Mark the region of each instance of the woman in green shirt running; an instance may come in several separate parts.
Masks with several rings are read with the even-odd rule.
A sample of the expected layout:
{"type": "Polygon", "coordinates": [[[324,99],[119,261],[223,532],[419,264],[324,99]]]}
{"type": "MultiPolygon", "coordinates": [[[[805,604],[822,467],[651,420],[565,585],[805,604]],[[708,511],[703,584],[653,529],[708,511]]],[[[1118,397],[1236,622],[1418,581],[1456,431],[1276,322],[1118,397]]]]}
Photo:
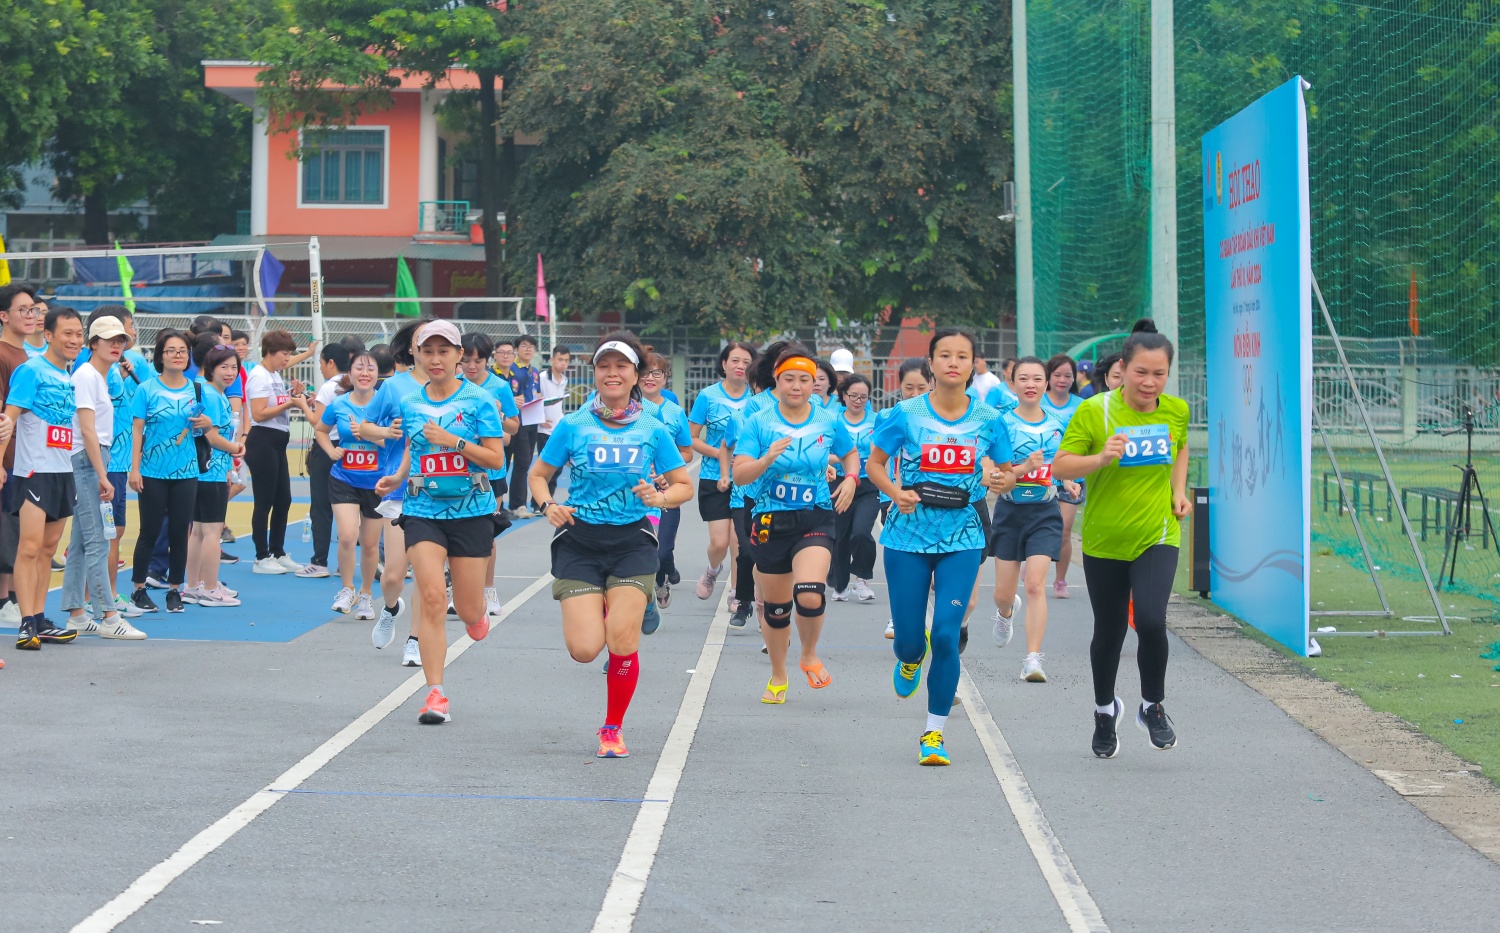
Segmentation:
{"type": "Polygon", "coordinates": [[[1181,520],[1191,509],[1187,493],[1189,408],[1184,400],[1164,393],[1173,358],[1173,346],[1148,319],[1137,322],[1123,349],[1124,381],[1120,388],[1091,397],[1079,407],[1068,427],[1053,465],[1054,476],[1062,481],[1089,477],[1089,499],[1082,521],[1083,564],[1095,622],[1090,651],[1096,702],[1093,752],[1100,757],[1114,758],[1119,749],[1117,727],[1125,709],[1114,688],[1133,595],[1142,696],[1135,720],[1158,750],[1176,746],[1175,731],[1163,707],[1168,648],[1164,616],[1177,566],[1181,520]]]}

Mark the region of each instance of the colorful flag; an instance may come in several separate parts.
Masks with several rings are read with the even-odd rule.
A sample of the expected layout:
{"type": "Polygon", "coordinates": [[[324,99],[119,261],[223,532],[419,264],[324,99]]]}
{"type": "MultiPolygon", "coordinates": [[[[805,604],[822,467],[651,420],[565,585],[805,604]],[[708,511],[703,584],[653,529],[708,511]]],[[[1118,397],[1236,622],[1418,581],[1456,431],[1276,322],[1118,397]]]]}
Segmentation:
{"type": "MultiPolygon", "coordinates": [[[[0,288],[11,283],[11,275],[8,262],[7,260],[0,260],[0,288]]],[[[0,237],[0,253],[6,252],[6,248],[4,242],[3,237],[0,237]]]]}
{"type": "Polygon", "coordinates": [[[274,303],[268,299],[273,298],[276,294],[285,269],[284,264],[267,250],[262,249],[257,256],[254,271],[254,280],[257,302],[263,315],[274,315],[274,303]]]}
{"type": "MultiPolygon", "coordinates": [[[[117,256],[117,263],[124,304],[127,310],[134,314],[136,306],[133,297],[132,287],[133,269],[127,257],[122,254],[117,256]]],[[[115,250],[123,250],[119,243],[115,241],[115,250]]]]}
{"type": "Polygon", "coordinates": [[[421,316],[421,308],[419,303],[399,300],[419,297],[413,277],[403,257],[398,255],[395,294],[397,301],[395,307],[397,316],[416,317],[421,316]]]}
{"type": "Polygon", "coordinates": [[[541,319],[549,319],[549,305],[544,276],[542,256],[538,254],[536,306],[537,316],[541,319]]]}

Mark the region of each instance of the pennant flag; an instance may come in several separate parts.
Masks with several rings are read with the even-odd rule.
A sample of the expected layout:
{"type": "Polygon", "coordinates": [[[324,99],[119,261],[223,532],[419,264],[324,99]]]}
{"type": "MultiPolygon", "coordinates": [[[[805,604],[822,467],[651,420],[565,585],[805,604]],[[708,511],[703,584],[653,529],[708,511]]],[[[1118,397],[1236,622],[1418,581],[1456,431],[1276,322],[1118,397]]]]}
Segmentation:
{"type": "Polygon", "coordinates": [[[1412,337],[1420,337],[1420,327],[1418,311],[1418,291],[1416,271],[1412,267],[1410,274],[1408,314],[1409,327],[1412,337]]]}
{"type": "MultiPolygon", "coordinates": [[[[0,260],[0,288],[11,283],[11,276],[8,260],[0,260]]],[[[3,237],[0,237],[0,253],[6,252],[6,248],[4,242],[3,237]]]]}
{"type": "Polygon", "coordinates": [[[421,316],[421,308],[419,303],[399,300],[419,297],[413,277],[403,257],[398,255],[395,294],[397,300],[395,308],[397,316],[416,317],[421,316]]]}
{"type": "Polygon", "coordinates": [[[275,297],[285,269],[284,264],[267,250],[262,249],[256,257],[253,276],[257,302],[262,315],[275,315],[274,302],[267,299],[275,297]]]}
{"type": "Polygon", "coordinates": [[[544,276],[542,256],[538,253],[536,307],[537,316],[541,319],[549,319],[549,305],[544,276]]]}
{"type": "MultiPolygon", "coordinates": [[[[122,254],[117,257],[117,263],[124,304],[127,310],[134,314],[136,308],[132,291],[133,269],[127,257],[122,254]]],[[[114,244],[117,251],[122,249],[117,239],[114,244]]]]}

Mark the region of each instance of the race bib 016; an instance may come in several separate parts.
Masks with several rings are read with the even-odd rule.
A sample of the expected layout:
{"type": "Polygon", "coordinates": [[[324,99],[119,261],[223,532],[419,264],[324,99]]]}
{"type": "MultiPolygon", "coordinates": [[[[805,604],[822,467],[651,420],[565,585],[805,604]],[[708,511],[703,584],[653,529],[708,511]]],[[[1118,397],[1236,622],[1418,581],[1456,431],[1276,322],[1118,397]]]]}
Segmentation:
{"type": "Polygon", "coordinates": [[[589,443],[586,449],[586,455],[591,466],[600,472],[633,474],[641,472],[644,465],[644,452],[641,446],[636,444],[589,443]]]}
{"type": "Polygon", "coordinates": [[[469,474],[469,464],[466,458],[461,454],[454,451],[421,455],[419,462],[420,473],[424,476],[460,476],[469,474]]]}
{"type": "Polygon", "coordinates": [[[1172,442],[1168,425],[1161,424],[1120,427],[1115,433],[1126,436],[1126,448],[1119,461],[1121,467],[1131,467],[1169,465],[1172,461],[1172,442]]]}
{"type": "Polygon", "coordinates": [[[924,472],[942,474],[973,474],[976,463],[976,448],[971,445],[945,444],[933,444],[923,443],[921,447],[921,468],[924,472]]]}
{"type": "Polygon", "coordinates": [[[354,449],[346,449],[343,454],[341,465],[345,471],[356,472],[368,472],[378,470],[378,452],[374,450],[354,449]]]}
{"type": "Polygon", "coordinates": [[[814,485],[786,480],[777,480],[770,485],[769,492],[774,500],[780,503],[801,508],[812,508],[816,500],[816,491],[814,485]]]}
{"type": "Polygon", "coordinates": [[[73,444],[73,428],[64,426],[46,425],[46,446],[50,448],[70,450],[73,444]]]}

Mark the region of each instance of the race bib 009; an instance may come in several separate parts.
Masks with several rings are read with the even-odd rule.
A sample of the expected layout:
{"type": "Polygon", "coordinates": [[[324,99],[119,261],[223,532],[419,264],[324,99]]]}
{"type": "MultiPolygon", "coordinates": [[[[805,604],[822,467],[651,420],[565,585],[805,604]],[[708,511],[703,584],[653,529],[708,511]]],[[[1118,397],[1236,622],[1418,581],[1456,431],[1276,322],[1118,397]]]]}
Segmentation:
{"type": "Polygon", "coordinates": [[[346,449],[343,454],[341,465],[345,471],[356,472],[362,472],[375,471],[378,467],[378,452],[374,450],[352,449],[346,449]]]}
{"type": "Polygon", "coordinates": [[[923,443],[921,447],[921,468],[924,472],[943,474],[973,474],[976,464],[976,448],[971,445],[923,443]]]}
{"type": "Polygon", "coordinates": [[[1131,467],[1169,465],[1172,461],[1172,445],[1169,426],[1163,424],[1152,424],[1118,428],[1116,433],[1126,436],[1126,448],[1119,461],[1121,467],[1131,467]]]}

